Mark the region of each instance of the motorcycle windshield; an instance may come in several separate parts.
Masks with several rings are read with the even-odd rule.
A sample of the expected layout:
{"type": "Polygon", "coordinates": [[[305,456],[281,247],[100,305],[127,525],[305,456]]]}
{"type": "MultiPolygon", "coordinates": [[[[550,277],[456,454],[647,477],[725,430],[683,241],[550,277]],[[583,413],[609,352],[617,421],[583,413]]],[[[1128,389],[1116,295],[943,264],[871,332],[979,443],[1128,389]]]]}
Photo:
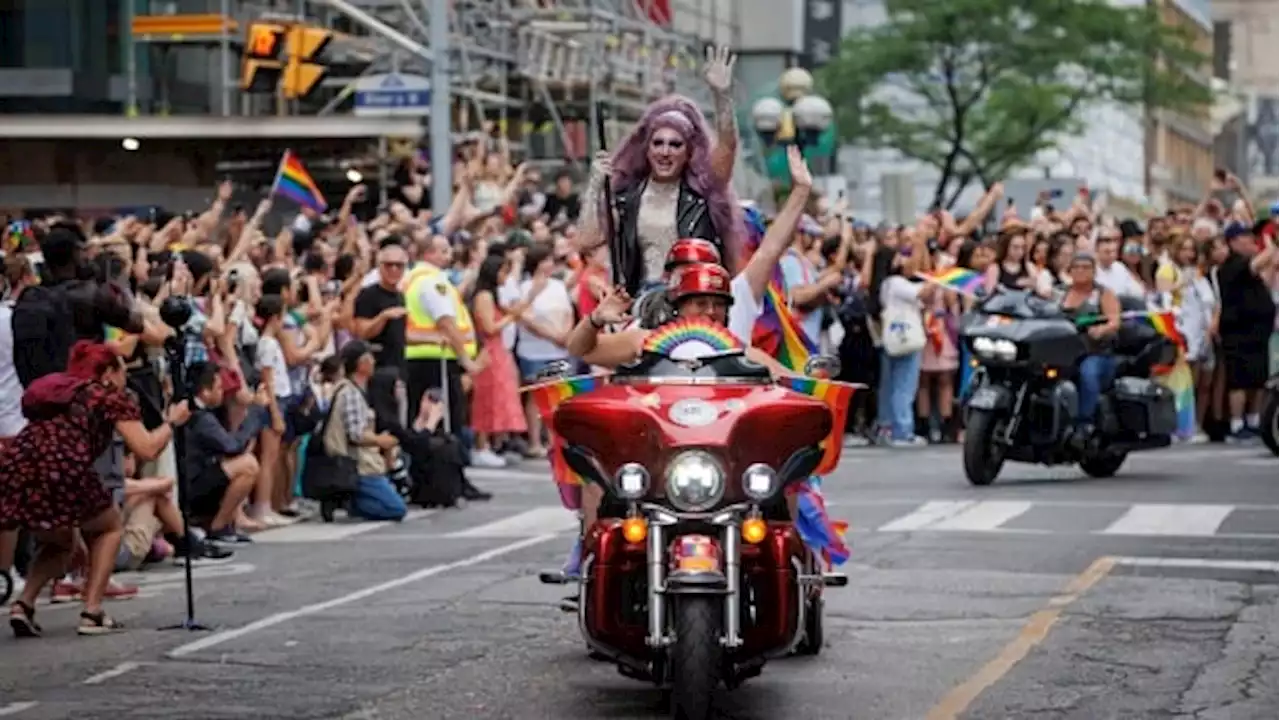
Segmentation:
{"type": "Polygon", "coordinates": [[[1055,302],[1043,298],[1029,291],[1002,290],[988,297],[976,308],[976,312],[982,315],[996,315],[1021,319],[1046,319],[1057,318],[1063,315],[1061,308],[1055,302]]]}

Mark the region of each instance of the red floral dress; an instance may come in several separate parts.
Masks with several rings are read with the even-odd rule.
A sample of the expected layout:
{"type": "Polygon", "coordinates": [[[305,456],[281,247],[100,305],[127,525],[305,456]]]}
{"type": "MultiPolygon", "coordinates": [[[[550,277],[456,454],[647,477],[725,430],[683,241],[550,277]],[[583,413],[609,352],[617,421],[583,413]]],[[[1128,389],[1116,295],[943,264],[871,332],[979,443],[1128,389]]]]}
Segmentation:
{"type": "Polygon", "coordinates": [[[34,421],[27,425],[0,454],[0,524],[2,528],[24,527],[37,530],[47,530],[74,527],[90,520],[112,505],[112,497],[94,468],[94,461],[110,446],[116,422],[141,419],[140,407],[130,394],[96,382],[86,382],[76,390],[64,410],[53,417],[34,421]]]}
{"type": "MultiPolygon", "coordinates": [[[[471,398],[471,426],[474,431],[486,433],[521,433],[528,430],[519,394],[518,377],[515,360],[503,342],[501,332],[482,337],[483,345],[488,361],[484,368],[475,375],[471,398]]],[[[497,312],[497,318],[503,317],[503,313],[497,312]]]]}

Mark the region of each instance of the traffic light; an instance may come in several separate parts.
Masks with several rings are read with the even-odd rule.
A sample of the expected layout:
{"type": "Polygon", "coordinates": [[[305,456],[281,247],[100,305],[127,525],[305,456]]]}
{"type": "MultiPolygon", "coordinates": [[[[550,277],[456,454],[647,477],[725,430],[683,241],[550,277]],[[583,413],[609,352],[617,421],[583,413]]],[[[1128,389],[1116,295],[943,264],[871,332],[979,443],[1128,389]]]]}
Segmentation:
{"type": "Polygon", "coordinates": [[[286,61],[282,83],[282,88],[286,97],[292,99],[302,98],[314,91],[329,69],[317,59],[333,38],[333,32],[324,29],[304,26],[295,26],[289,29],[286,40],[286,61]]]}
{"type": "Polygon", "coordinates": [[[253,93],[273,93],[281,81],[282,67],[279,56],[286,30],[284,26],[271,23],[254,23],[249,25],[242,64],[241,89],[253,93]]]}
{"type": "Polygon", "coordinates": [[[252,23],[248,29],[242,67],[241,86],[244,91],[254,93],[274,92],[278,87],[286,98],[297,99],[307,97],[318,85],[329,69],[318,59],[333,37],[333,32],[324,29],[297,25],[289,26],[273,23],[252,23]]]}

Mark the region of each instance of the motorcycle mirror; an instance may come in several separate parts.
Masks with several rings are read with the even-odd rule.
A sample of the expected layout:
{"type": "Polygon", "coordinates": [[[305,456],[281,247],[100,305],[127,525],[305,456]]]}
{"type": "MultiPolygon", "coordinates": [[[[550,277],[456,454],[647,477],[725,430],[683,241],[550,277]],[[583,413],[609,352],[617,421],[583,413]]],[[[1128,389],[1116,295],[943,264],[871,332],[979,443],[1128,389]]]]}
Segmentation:
{"type": "Polygon", "coordinates": [[[809,358],[804,367],[804,375],[821,379],[831,379],[839,375],[841,371],[841,364],[838,357],[830,355],[814,355],[809,358]]]}
{"type": "Polygon", "coordinates": [[[533,378],[534,383],[540,383],[558,379],[565,377],[571,374],[574,368],[572,362],[566,359],[552,361],[545,367],[536,373],[533,378]]]}

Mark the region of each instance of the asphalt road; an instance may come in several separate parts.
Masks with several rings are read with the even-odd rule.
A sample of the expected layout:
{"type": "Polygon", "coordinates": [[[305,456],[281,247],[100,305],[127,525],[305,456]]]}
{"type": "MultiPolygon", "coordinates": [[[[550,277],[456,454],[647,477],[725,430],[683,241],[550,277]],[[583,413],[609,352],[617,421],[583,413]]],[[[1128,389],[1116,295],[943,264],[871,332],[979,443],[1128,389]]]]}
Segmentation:
{"type": "MultiPolygon", "coordinates": [[[[1073,471],[1009,466],[995,486],[978,490],[965,484],[954,449],[851,451],[825,487],[832,515],[851,522],[851,585],[828,598],[827,646],[820,658],[779,660],[737,692],[717,698],[722,717],[739,719],[1176,718],[1247,720],[1277,716],[1277,461],[1260,449],[1196,447],[1134,457],[1114,480],[1090,480],[1073,471]]],[[[131,629],[105,638],[77,638],[73,606],[41,607],[45,638],[20,642],[0,636],[0,718],[236,718],[521,720],[662,717],[659,693],[587,658],[572,619],[555,609],[563,589],[538,585],[535,572],[561,564],[574,522],[559,506],[545,473],[529,466],[516,472],[477,474],[477,482],[499,493],[494,502],[449,512],[418,512],[402,525],[300,525],[266,534],[229,564],[197,569],[198,619],[218,627],[212,634],[154,630],[182,618],[181,573],[170,566],[136,575],[144,596],[109,607],[131,629]]]]}

